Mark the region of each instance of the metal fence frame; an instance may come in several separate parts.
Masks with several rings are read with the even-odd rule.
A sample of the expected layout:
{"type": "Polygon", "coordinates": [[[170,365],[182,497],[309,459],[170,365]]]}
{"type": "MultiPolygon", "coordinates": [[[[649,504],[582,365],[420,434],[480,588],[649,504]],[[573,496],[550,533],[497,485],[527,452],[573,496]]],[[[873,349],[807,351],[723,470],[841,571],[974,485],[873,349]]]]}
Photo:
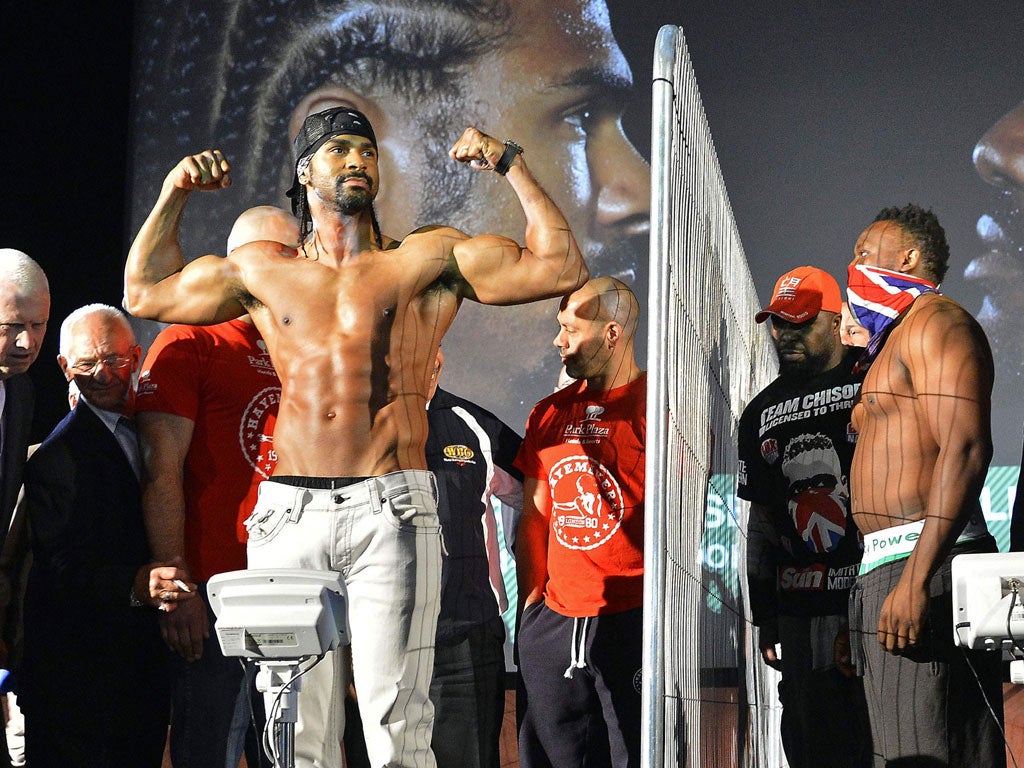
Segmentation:
{"type": "Polygon", "coordinates": [[[776,766],[784,763],[777,729],[776,674],[761,663],[754,647],[745,591],[745,530],[747,506],[735,499],[737,423],[744,404],[775,377],[775,360],[768,331],[752,322],[759,307],[681,29],[665,25],[657,35],[653,80],[651,233],[650,256],[645,552],[643,730],[645,740],[642,765],[648,768],[682,765],[707,767],[733,765],[776,766]],[[727,518],[735,558],[723,576],[711,573],[704,556],[709,530],[709,505],[727,518]]]}

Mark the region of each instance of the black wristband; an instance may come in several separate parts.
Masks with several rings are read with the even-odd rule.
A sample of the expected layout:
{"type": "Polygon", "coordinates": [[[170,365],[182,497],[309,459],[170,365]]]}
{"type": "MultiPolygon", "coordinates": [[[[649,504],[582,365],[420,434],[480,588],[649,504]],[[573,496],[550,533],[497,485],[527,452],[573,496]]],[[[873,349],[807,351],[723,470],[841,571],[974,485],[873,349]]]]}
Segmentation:
{"type": "Polygon", "coordinates": [[[516,156],[523,153],[523,148],[514,141],[509,139],[504,142],[505,149],[501,157],[494,167],[494,171],[500,175],[504,176],[510,168],[516,156]]]}

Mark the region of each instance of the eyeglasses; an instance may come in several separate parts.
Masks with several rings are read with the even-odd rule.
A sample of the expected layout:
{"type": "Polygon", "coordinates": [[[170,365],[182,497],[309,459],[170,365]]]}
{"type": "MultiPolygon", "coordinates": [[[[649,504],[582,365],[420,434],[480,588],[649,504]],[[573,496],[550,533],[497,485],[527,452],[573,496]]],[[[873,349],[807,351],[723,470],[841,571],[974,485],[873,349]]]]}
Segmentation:
{"type": "Polygon", "coordinates": [[[132,357],[124,355],[111,355],[95,360],[88,359],[79,361],[68,366],[69,370],[76,374],[85,376],[94,374],[100,365],[110,370],[122,370],[130,366],[132,361],[132,357]]]}

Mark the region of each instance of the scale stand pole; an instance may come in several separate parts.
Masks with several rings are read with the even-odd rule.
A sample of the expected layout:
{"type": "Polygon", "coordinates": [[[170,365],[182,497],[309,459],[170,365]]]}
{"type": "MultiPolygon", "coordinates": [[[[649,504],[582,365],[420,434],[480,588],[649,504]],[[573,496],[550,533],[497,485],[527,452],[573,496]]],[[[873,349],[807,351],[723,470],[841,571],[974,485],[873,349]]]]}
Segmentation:
{"type": "Polygon", "coordinates": [[[295,768],[294,748],[295,749],[294,737],[298,706],[298,693],[301,687],[301,678],[296,677],[300,670],[299,660],[268,660],[262,659],[257,661],[258,671],[256,679],[256,688],[264,694],[265,707],[269,717],[271,711],[275,712],[273,723],[273,737],[275,756],[275,768],[295,768]]]}

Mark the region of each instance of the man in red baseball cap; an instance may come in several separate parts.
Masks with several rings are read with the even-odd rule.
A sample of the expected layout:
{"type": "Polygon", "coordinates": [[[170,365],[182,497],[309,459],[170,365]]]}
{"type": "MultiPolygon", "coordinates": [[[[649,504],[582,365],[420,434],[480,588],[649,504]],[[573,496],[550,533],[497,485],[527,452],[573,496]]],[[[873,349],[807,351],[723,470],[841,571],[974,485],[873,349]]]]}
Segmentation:
{"type": "Polygon", "coordinates": [[[837,281],[825,271],[811,266],[801,266],[782,275],[776,283],[771,303],[755,315],[755,321],[759,324],[772,317],[772,335],[779,358],[780,372],[784,377],[793,374],[808,373],[815,374],[832,368],[842,361],[845,349],[839,340],[839,330],[841,323],[842,296],[837,281]]]}
{"type": "Polygon", "coordinates": [[[829,765],[857,768],[871,764],[871,745],[863,687],[850,666],[847,599],[862,552],[850,512],[849,476],[856,438],[849,419],[862,376],[851,371],[860,351],[844,347],[840,341],[842,298],[836,279],[822,270],[803,265],[779,277],[770,304],[754,317],[759,324],[771,317],[771,334],[779,357],[780,376],[752,400],[741,417],[738,435],[740,467],[737,495],[751,502],[748,526],[747,573],[753,622],[758,628],[758,645],[765,663],[783,672],[778,695],[783,706],[782,741],[791,768],[829,765]]]}

